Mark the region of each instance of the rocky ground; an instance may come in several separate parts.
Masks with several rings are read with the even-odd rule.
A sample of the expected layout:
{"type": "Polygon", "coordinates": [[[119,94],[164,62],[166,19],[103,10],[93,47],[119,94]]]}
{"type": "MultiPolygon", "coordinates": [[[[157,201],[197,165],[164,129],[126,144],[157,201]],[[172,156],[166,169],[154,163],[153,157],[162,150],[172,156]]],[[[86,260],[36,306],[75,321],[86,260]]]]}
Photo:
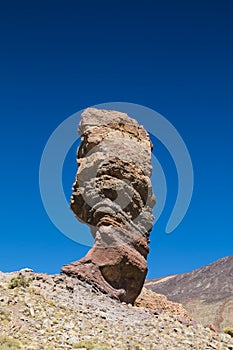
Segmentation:
{"type": "Polygon", "coordinates": [[[47,350],[58,349],[106,350],[110,349],[121,350],[157,349],[166,350],[180,349],[185,350],[191,349],[202,350],[233,350],[233,339],[228,335],[221,333],[216,333],[190,319],[184,309],[178,304],[169,303],[165,297],[154,294],[154,303],[152,293],[144,291],[138,299],[135,306],[125,304],[110,298],[91,285],[73,278],[61,275],[50,275],[37,273],[27,270],[21,270],[20,272],[6,273],[0,273],[0,349],[19,349],[32,350],[43,349],[47,350]]]}

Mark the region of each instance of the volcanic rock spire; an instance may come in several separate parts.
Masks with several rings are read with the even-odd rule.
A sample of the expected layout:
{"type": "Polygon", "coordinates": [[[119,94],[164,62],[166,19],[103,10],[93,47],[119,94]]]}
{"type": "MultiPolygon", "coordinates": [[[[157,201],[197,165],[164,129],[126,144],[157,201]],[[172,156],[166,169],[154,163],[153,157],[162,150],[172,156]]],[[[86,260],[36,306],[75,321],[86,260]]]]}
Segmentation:
{"type": "Polygon", "coordinates": [[[78,131],[82,138],[77,154],[78,169],[71,199],[71,208],[78,219],[88,225],[95,240],[94,245],[83,259],[69,264],[62,267],[62,273],[75,276],[96,285],[101,290],[122,301],[133,303],[141,291],[147,272],[146,258],[149,251],[148,245],[150,232],[153,224],[152,210],[155,202],[150,179],[152,169],[151,162],[151,156],[152,144],[148,134],[143,127],[125,113],[108,110],[100,110],[93,108],[88,108],[82,114],[82,119],[79,125],[78,131]]]}

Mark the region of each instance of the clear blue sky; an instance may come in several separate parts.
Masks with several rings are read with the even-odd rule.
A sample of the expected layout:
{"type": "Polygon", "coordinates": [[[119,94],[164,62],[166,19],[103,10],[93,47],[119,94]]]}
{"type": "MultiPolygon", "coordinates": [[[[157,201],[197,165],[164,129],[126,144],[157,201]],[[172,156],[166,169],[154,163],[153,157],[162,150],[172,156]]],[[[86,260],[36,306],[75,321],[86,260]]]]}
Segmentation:
{"type": "MultiPolygon", "coordinates": [[[[79,110],[100,103],[115,101],[131,102],[147,106],[159,112],[173,124],[182,136],[189,150],[194,167],[195,183],[193,198],[188,212],[180,226],[170,235],[165,235],[165,227],[175,200],[177,185],[176,171],[169,155],[162,145],[155,140],[155,153],[162,165],[168,181],[168,196],[164,212],[151,233],[151,251],[148,258],[149,270],[148,278],[187,271],[209,263],[221,257],[232,254],[233,238],[232,217],[233,179],[232,155],[233,137],[233,4],[231,0],[195,1],[174,0],[154,1],[67,1],[13,1],[1,3],[0,14],[0,31],[1,53],[0,59],[1,167],[0,177],[1,195],[1,225],[0,270],[11,271],[27,266],[39,271],[52,273],[58,272],[63,264],[81,258],[89,248],[73,242],[55,228],[45,212],[40,196],[38,178],[40,160],[43,149],[51,133],[64,119],[79,110]]],[[[76,151],[72,148],[66,159],[64,185],[67,196],[75,175],[74,155],[76,151]]]]}

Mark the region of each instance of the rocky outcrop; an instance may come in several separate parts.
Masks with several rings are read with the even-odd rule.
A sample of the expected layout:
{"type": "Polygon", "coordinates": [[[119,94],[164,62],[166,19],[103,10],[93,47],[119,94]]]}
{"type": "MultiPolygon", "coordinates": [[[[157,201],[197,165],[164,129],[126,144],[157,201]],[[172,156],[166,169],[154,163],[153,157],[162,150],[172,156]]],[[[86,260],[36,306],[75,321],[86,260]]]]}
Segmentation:
{"type": "Polygon", "coordinates": [[[154,310],[155,313],[160,314],[163,312],[169,313],[174,315],[178,315],[185,318],[191,322],[192,320],[194,324],[194,322],[189,315],[182,305],[178,303],[172,302],[164,295],[153,292],[143,287],[143,288],[140,294],[137,298],[134,304],[135,306],[139,307],[143,307],[154,310]]]}
{"type": "Polygon", "coordinates": [[[78,131],[82,136],[81,143],[77,153],[78,170],[71,200],[71,208],[79,220],[89,225],[92,234],[95,240],[94,245],[85,257],[80,260],[64,266],[61,272],[69,275],[76,276],[80,279],[94,283],[98,288],[114,297],[126,302],[133,303],[141,291],[147,272],[146,258],[149,251],[148,244],[153,221],[152,209],[155,203],[155,199],[152,190],[150,179],[152,168],[150,163],[152,146],[148,133],[133,119],[124,113],[112,111],[89,108],[83,112],[78,131]]]}
{"type": "Polygon", "coordinates": [[[145,287],[157,293],[165,294],[170,301],[181,303],[192,317],[204,325],[212,325],[217,331],[222,330],[226,327],[233,327],[233,255],[216,261],[206,266],[199,268],[187,273],[175,275],[158,279],[151,279],[145,282],[145,287]]]}

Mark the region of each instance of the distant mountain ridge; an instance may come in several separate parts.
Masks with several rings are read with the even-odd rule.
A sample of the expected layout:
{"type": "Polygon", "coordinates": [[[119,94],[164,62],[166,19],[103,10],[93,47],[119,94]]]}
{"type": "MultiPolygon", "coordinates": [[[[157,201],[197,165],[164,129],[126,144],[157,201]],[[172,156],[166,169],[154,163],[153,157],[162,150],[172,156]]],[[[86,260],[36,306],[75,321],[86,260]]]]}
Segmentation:
{"type": "Polygon", "coordinates": [[[198,321],[204,324],[210,323],[218,330],[222,329],[225,327],[233,327],[233,255],[225,257],[208,265],[183,274],[179,274],[155,279],[150,279],[145,282],[145,287],[157,293],[166,295],[168,299],[175,302],[182,303],[185,308],[189,313],[193,317],[198,321]]]}

